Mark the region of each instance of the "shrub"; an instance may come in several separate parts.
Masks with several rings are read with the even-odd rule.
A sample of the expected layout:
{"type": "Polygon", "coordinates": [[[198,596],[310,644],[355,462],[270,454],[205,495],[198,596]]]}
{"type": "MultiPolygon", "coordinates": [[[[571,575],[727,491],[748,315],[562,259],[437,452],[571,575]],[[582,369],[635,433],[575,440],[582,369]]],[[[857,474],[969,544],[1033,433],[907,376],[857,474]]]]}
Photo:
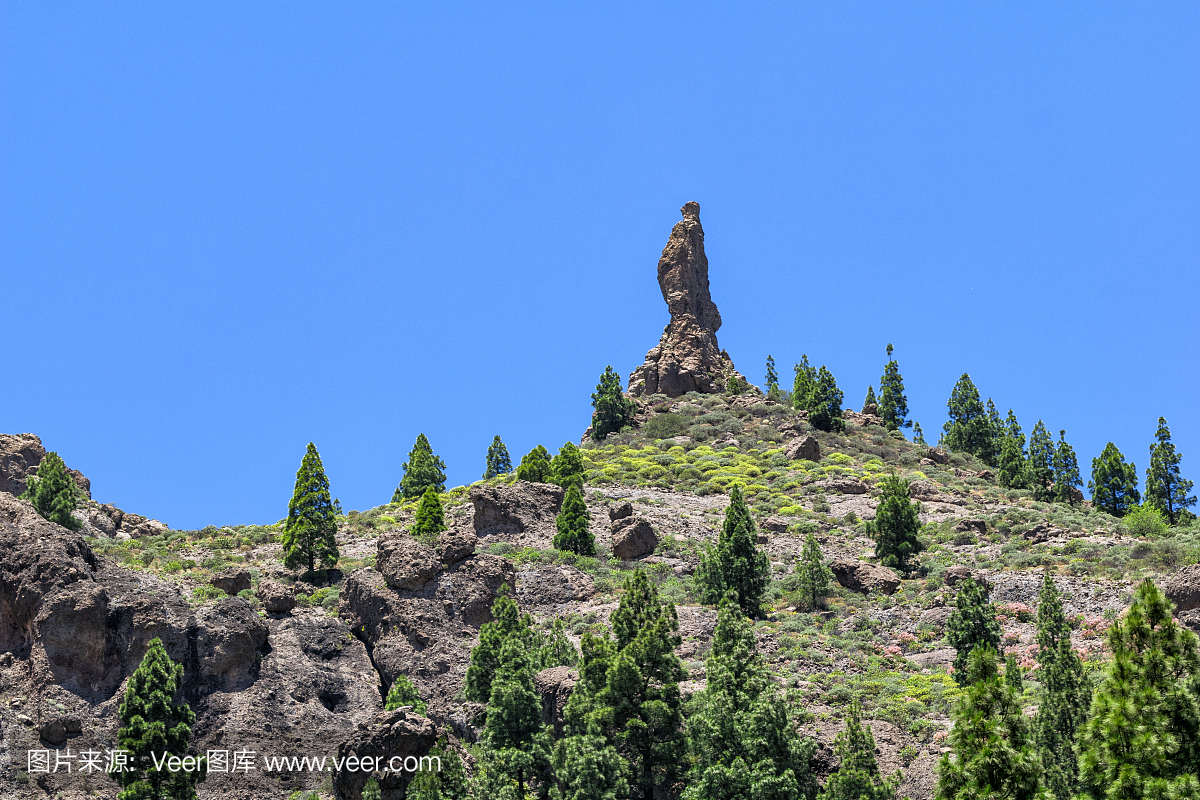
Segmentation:
{"type": "Polygon", "coordinates": [[[1166,535],[1168,528],[1167,519],[1161,511],[1154,507],[1144,504],[1135,507],[1132,511],[1122,518],[1119,524],[1132,536],[1156,538],[1166,535]]]}
{"type": "Polygon", "coordinates": [[[642,428],[643,433],[650,439],[665,439],[680,435],[688,430],[688,419],[680,414],[667,412],[655,414],[642,428]]]}

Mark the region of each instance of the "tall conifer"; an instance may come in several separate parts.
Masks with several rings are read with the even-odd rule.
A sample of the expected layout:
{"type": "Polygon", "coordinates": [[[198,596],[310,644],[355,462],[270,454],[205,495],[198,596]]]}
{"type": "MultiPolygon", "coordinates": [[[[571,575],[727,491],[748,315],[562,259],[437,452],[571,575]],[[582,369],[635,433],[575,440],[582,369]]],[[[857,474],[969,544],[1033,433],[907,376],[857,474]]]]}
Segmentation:
{"type": "Polygon", "coordinates": [[[602,441],[608,434],[618,432],[623,428],[632,424],[637,408],[637,404],[623,395],[620,375],[609,365],[602,374],[592,397],[594,410],[591,436],[596,441],[602,441]]]}
{"type": "Polygon", "coordinates": [[[305,564],[309,571],[314,571],[318,562],[326,569],[335,566],[338,560],[336,513],[330,494],[329,484],[319,455],[314,445],[310,442],[297,475],[293,496],[290,502],[281,542],[284,552],[284,563],[291,569],[305,564]]]}
{"type": "Polygon", "coordinates": [[[1108,442],[1100,456],[1092,460],[1092,476],[1088,486],[1095,507],[1117,517],[1122,517],[1142,500],[1137,488],[1138,481],[1136,465],[1132,462],[1126,463],[1122,454],[1113,442],[1108,442]]]}
{"type": "Polygon", "coordinates": [[[523,457],[517,469],[517,480],[541,483],[547,483],[552,481],[553,472],[551,465],[551,457],[547,449],[539,444],[523,457]]]}
{"type": "Polygon", "coordinates": [[[551,462],[552,481],[567,490],[574,482],[582,486],[585,471],[579,448],[572,442],[567,441],[561,448],[551,462]]]}
{"type": "Polygon", "coordinates": [[[1000,646],[1000,630],[994,606],[989,602],[985,587],[970,577],[959,583],[955,609],[948,618],[946,638],[949,644],[956,649],[957,653],[953,666],[955,679],[961,682],[967,678],[967,664],[972,651],[985,646],[997,652],[1000,646]]]}
{"type": "Polygon", "coordinates": [[[1079,731],[1086,719],[1091,699],[1091,687],[1078,654],[1072,649],[1069,628],[1063,608],[1061,597],[1048,569],[1043,574],[1043,584],[1039,597],[1035,640],[1039,647],[1038,660],[1041,668],[1038,677],[1042,687],[1038,713],[1034,720],[1035,740],[1044,762],[1046,786],[1057,800],[1069,800],[1078,789],[1078,762],[1075,748],[1079,731]]]}
{"type": "Polygon", "coordinates": [[[778,377],[774,360],[772,356],[768,354],[766,364],[766,373],[765,380],[767,391],[767,396],[774,399],[778,399],[781,395],[778,381],[778,377]]]}
{"type": "Polygon", "coordinates": [[[590,514],[587,509],[580,484],[572,481],[567,489],[561,510],[555,521],[557,531],[552,544],[557,550],[563,550],[586,556],[594,556],[596,551],[594,537],[589,530],[590,514]]]}
{"type": "Polygon", "coordinates": [[[420,432],[409,455],[409,460],[402,465],[404,472],[402,479],[392,498],[393,503],[419,498],[432,486],[438,493],[445,492],[445,462],[433,453],[429,440],[424,434],[420,432]]]}
{"type": "Polygon", "coordinates": [[[912,560],[924,549],[918,536],[921,525],[919,520],[920,502],[911,501],[909,482],[892,473],[885,477],[880,485],[882,491],[875,518],[867,523],[867,532],[875,541],[876,556],[882,565],[906,573],[913,568],[912,560]]]}
{"type": "Polygon", "coordinates": [[[996,465],[995,429],[977,389],[968,374],[964,373],[957,382],[948,401],[949,420],[943,426],[945,446],[952,450],[971,454],[990,465],[996,465]]]}
{"type": "Polygon", "coordinates": [[[1029,442],[1029,452],[1026,464],[1026,486],[1033,491],[1034,498],[1040,500],[1052,499],[1052,485],[1055,477],[1054,468],[1055,449],[1053,440],[1043,422],[1039,420],[1032,431],[1029,442]]]}
{"type": "Polygon", "coordinates": [[[413,538],[423,543],[432,544],[440,532],[447,530],[443,509],[435,489],[431,485],[426,490],[419,503],[416,511],[414,523],[411,530],[413,538]]]}
{"type": "Polygon", "coordinates": [[[717,604],[729,589],[737,592],[739,604],[747,616],[753,618],[761,614],[761,601],[770,575],[767,555],[757,547],[757,537],[754,522],[744,501],[741,488],[735,485],[730,494],[730,501],[716,545],[707,547],[702,554],[695,578],[704,602],[717,604]]]}
{"type": "Polygon", "coordinates": [[[1188,494],[1193,488],[1193,482],[1182,478],[1179,466],[1181,458],[1171,440],[1171,435],[1165,418],[1159,417],[1156,435],[1156,442],[1150,446],[1150,464],[1147,470],[1145,503],[1158,509],[1167,516],[1172,524],[1180,522],[1181,514],[1197,503],[1197,497],[1188,494]]]}
{"type": "Polygon", "coordinates": [[[1000,485],[1006,488],[1026,488],[1025,437],[1012,409],[1009,409],[1004,432],[1000,445],[998,469],[998,478],[1000,485]]]}
{"type": "Polygon", "coordinates": [[[825,599],[829,592],[832,574],[825,562],[814,532],[810,530],[807,534],[804,549],[797,570],[799,592],[806,606],[811,609],[823,608],[825,599]]]}
{"type": "Polygon", "coordinates": [[[49,451],[39,464],[36,476],[30,476],[26,490],[22,497],[30,501],[39,515],[49,521],[71,530],[79,530],[82,523],[71,514],[77,507],[79,490],[57,452],[49,451]]]}
{"type": "Polygon", "coordinates": [[[866,413],[871,407],[875,407],[875,410],[878,411],[878,401],[874,392],[873,386],[869,386],[862,408],[862,413],[866,413]]]}
{"type": "Polygon", "coordinates": [[[513,471],[512,462],[506,447],[502,441],[500,436],[496,435],[487,452],[485,473],[483,475],[483,479],[489,479],[500,475],[509,473],[513,471]]]}
{"type": "Polygon", "coordinates": [[[844,395],[837,385],[833,375],[823,364],[819,370],[807,404],[809,413],[808,418],[809,423],[819,430],[830,432],[842,432],[845,427],[842,406],[844,395]]]}
{"type": "Polygon", "coordinates": [[[879,407],[880,415],[884,422],[884,426],[889,430],[897,430],[912,425],[906,418],[908,413],[907,399],[904,393],[904,387],[903,380],[898,367],[898,363],[893,357],[893,345],[889,343],[886,349],[888,358],[883,375],[880,380],[879,407]]]}
{"type": "Polygon", "coordinates": [[[834,749],[839,761],[837,769],[830,777],[818,796],[818,800],[894,800],[902,775],[899,770],[891,778],[883,778],[879,770],[875,756],[876,748],[874,737],[869,726],[861,723],[861,703],[857,699],[852,701],[846,717],[846,728],[835,737],[834,749]]]}
{"type": "Polygon", "coordinates": [[[1060,439],[1054,454],[1055,488],[1055,499],[1061,502],[1075,503],[1076,498],[1075,489],[1082,484],[1077,458],[1074,450],[1065,439],[1065,430],[1060,430],[1060,439]]]}

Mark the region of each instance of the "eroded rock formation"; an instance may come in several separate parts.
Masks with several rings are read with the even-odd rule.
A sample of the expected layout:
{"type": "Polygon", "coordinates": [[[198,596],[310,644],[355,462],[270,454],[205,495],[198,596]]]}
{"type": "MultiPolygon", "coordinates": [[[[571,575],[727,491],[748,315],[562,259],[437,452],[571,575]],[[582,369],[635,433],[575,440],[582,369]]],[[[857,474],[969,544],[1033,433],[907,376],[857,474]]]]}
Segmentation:
{"type": "Polygon", "coordinates": [[[715,334],[722,324],[720,314],[710,295],[707,259],[704,250],[704,234],[699,218],[699,204],[693,201],[685,204],[681,210],[683,219],[674,226],[658,264],[658,281],[671,318],[658,345],[649,351],[645,361],[630,377],[628,391],[634,395],[663,394],[673,398],[689,392],[718,393],[725,391],[728,379],[733,376],[745,385],[745,380],[736,370],[728,354],[719,347],[715,334]]]}

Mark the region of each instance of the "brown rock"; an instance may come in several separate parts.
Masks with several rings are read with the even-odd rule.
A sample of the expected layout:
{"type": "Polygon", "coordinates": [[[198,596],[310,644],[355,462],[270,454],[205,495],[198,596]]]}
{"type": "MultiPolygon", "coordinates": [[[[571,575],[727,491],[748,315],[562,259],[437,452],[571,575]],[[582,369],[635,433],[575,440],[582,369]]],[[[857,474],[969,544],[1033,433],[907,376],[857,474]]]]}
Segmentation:
{"type": "Polygon", "coordinates": [[[812,435],[802,438],[798,438],[791,441],[788,445],[784,452],[786,458],[790,460],[806,460],[816,462],[821,459],[819,442],[812,435]]]}
{"type": "Polygon", "coordinates": [[[1174,603],[1178,612],[1184,612],[1200,608],[1200,565],[1194,565],[1183,568],[1169,577],[1163,584],[1163,590],[1166,597],[1174,603]]]}
{"type": "MultiPolygon", "coordinates": [[[[22,494],[27,488],[29,475],[36,475],[38,466],[47,453],[38,436],[29,433],[22,434],[0,434],[0,492],[7,492],[16,496],[22,494]]],[[[68,467],[67,471],[84,495],[90,499],[90,481],[81,472],[68,467]]]]}
{"type": "Polygon", "coordinates": [[[987,530],[987,525],[985,520],[971,519],[962,519],[955,525],[954,530],[960,532],[971,532],[981,536],[986,534],[987,530]]]}
{"type": "Polygon", "coordinates": [[[871,403],[865,405],[861,410],[861,414],[866,415],[874,416],[878,416],[878,408],[876,404],[871,403]]]}
{"type": "Polygon", "coordinates": [[[626,560],[653,553],[658,544],[658,538],[649,522],[641,517],[627,517],[612,523],[612,550],[615,557],[626,560]]]}
{"type": "Polygon", "coordinates": [[[931,447],[927,452],[926,456],[934,462],[938,464],[944,465],[949,462],[949,454],[945,451],[936,447],[931,447]]]}
{"type": "Polygon", "coordinates": [[[556,610],[558,606],[568,603],[587,600],[596,594],[593,580],[577,568],[565,565],[543,565],[536,567],[527,567],[517,574],[517,600],[522,609],[529,610],[534,608],[556,610]]]}
{"type": "Polygon", "coordinates": [[[922,613],[919,619],[919,623],[931,626],[939,630],[943,630],[950,616],[954,612],[951,608],[943,606],[929,609],[922,613]]]}
{"type": "Polygon", "coordinates": [[[501,485],[479,486],[471,489],[470,495],[474,510],[473,524],[475,532],[479,538],[492,537],[507,540],[528,533],[552,538],[555,531],[555,518],[560,511],[565,491],[557,485],[518,481],[511,485],[501,485]]]}
{"type": "Polygon", "coordinates": [[[236,596],[240,591],[251,589],[251,578],[249,572],[243,568],[233,567],[228,567],[210,579],[210,584],[231,596],[236,596]]]}
{"type": "Polygon", "coordinates": [[[927,480],[914,480],[909,482],[909,489],[910,497],[914,499],[931,499],[938,495],[937,489],[933,483],[927,480]]]}
{"type": "MultiPolygon", "coordinates": [[[[437,731],[432,721],[407,709],[380,712],[371,723],[363,725],[339,746],[337,756],[341,764],[350,756],[380,758],[381,765],[386,765],[390,759],[398,758],[401,765],[408,756],[418,758],[428,754],[436,742],[437,731]]],[[[371,775],[370,771],[351,770],[347,767],[333,774],[333,786],[338,800],[357,800],[371,775]]],[[[400,769],[384,771],[378,783],[383,797],[404,797],[408,785],[416,773],[400,769]]]]}
{"type": "Polygon", "coordinates": [[[767,531],[778,534],[782,534],[786,533],[789,527],[789,522],[786,518],[778,516],[770,516],[760,522],[759,527],[767,531]]]}
{"type": "Polygon", "coordinates": [[[965,580],[973,577],[972,569],[963,565],[955,565],[948,568],[943,574],[946,585],[955,586],[965,580]]]}
{"type": "Polygon", "coordinates": [[[541,698],[543,724],[553,726],[557,737],[562,735],[564,724],[563,714],[568,700],[578,679],[578,673],[570,668],[561,666],[542,670],[535,675],[535,688],[541,698]]]}
{"type": "Polygon", "coordinates": [[[263,579],[260,582],[256,593],[265,610],[272,613],[283,613],[290,612],[297,604],[293,593],[289,587],[276,581],[263,579]]]}
{"type": "Polygon", "coordinates": [[[985,469],[976,473],[976,477],[981,479],[988,480],[994,480],[995,476],[994,473],[990,470],[985,469]]]}
{"type": "Polygon", "coordinates": [[[671,318],[658,345],[648,352],[645,362],[632,373],[629,380],[629,393],[635,396],[657,394],[677,397],[691,391],[718,393],[725,391],[725,383],[732,376],[745,384],[745,379],[735,369],[730,358],[718,345],[716,334],[721,325],[721,318],[710,296],[707,259],[704,252],[704,234],[699,218],[699,203],[689,202],[681,210],[684,219],[674,226],[658,264],[658,281],[671,318]]]}
{"type": "Polygon", "coordinates": [[[436,545],[436,550],[438,558],[442,564],[448,566],[463,560],[473,555],[476,551],[478,543],[478,538],[472,529],[457,527],[441,533],[438,537],[436,545]]]}
{"type": "Polygon", "coordinates": [[[615,504],[608,509],[610,521],[614,521],[628,517],[633,514],[633,508],[630,502],[625,502],[618,505],[615,504]]]}
{"type": "Polygon", "coordinates": [[[433,549],[416,541],[406,534],[394,534],[378,538],[376,569],[383,575],[389,586],[395,589],[415,591],[420,589],[441,570],[441,563],[433,549]]]}
{"type": "Polygon", "coordinates": [[[251,672],[255,664],[259,650],[268,640],[268,626],[242,597],[229,597],[212,606],[198,610],[196,617],[198,627],[196,645],[200,676],[226,691],[242,688],[252,680],[251,672]]]}
{"type": "Polygon", "coordinates": [[[825,493],[844,494],[865,494],[869,488],[864,483],[855,478],[847,477],[837,477],[826,479],[816,482],[813,486],[825,493]]]}
{"type": "Polygon", "coordinates": [[[898,589],[901,583],[900,578],[891,570],[881,566],[844,558],[837,558],[830,562],[829,566],[839,584],[848,589],[864,594],[879,592],[890,595],[898,589]]]}

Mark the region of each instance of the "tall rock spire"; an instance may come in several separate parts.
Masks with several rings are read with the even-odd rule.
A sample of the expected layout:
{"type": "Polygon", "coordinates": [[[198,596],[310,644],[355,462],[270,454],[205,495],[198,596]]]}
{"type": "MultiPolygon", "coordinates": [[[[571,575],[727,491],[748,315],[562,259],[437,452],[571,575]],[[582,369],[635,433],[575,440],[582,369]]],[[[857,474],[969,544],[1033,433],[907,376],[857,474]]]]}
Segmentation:
{"type": "Polygon", "coordinates": [[[737,373],[729,356],[717,344],[716,333],[723,321],[709,293],[708,263],[704,250],[704,234],[699,217],[699,204],[693,201],[685,204],[681,210],[683,219],[674,226],[658,264],[658,280],[671,317],[658,346],[648,352],[645,362],[631,374],[628,391],[634,395],[664,394],[672,398],[690,392],[715,393],[724,392],[729,377],[735,377],[744,383],[744,378],[737,373]]]}

